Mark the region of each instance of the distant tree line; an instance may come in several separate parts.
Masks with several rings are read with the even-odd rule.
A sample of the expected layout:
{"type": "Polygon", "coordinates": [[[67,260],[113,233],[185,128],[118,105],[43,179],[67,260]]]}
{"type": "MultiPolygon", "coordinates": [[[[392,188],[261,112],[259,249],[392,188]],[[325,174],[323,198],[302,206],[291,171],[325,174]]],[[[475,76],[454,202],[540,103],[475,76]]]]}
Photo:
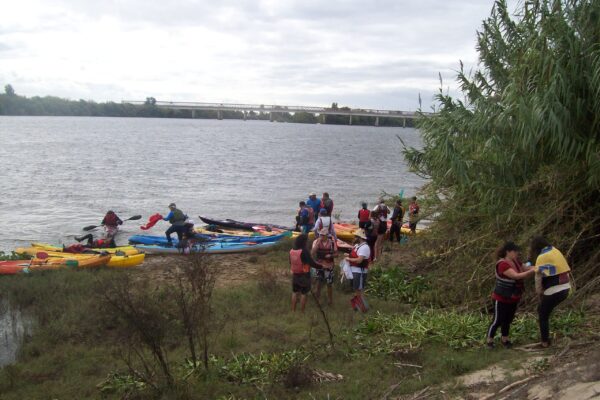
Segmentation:
{"type": "MultiPolygon", "coordinates": [[[[23,116],[70,116],[125,117],[178,118],[192,118],[192,112],[188,110],[175,110],[156,107],[155,97],[147,97],[144,105],[138,105],[110,102],[100,102],[81,100],[70,100],[52,96],[38,97],[40,96],[28,97],[17,95],[12,85],[8,84],[4,88],[4,93],[0,95],[0,115],[23,116]]],[[[273,120],[279,122],[302,123],[321,123],[343,125],[349,125],[349,117],[342,115],[317,116],[311,113],[303,112],[289,113],[283,108],[281,112],[274,112],[272,116],[273,120]]],[[[218,111],[195,110],[193,117],[199,119],[218,119],[218,111]]],[[[269,112],[257,112],[251,111],[246,114],[246,120],[271,120],[269,112]]],[[[403,119],[379,117],[379,126],[403,126],[403,119]]],[[[375,117],[366,117],[352,116],[352,125],[375,125],[375,117]]],[[[244,119],[244,113],[240,111],[221,111],[222,119],[244,119]]],[[[413,127],[412,120],[406,120],[406,127],[413,127]]],[[[338,109],[337,103],[333,103],[331,109],[338,109]]],[[[347,107],[341,107],[340,110],[351,110],[347,107]]]]}

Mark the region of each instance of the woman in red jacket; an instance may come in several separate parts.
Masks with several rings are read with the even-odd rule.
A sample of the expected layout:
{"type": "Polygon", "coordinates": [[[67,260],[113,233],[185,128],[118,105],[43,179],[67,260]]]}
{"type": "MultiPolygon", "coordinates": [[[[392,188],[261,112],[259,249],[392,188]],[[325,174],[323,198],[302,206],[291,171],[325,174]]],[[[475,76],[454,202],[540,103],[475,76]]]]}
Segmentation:
{"type": "Polygon", "coordinates": [[[524,289],[523,280],[528,277],[533,276],[535,272],[533,268],[526,269],[519,259],[520,253],[520,248],[514,243],[509,241],[497,250],[496,255],[498,259],[495,266],[496,285],[492,294],[492,298],[494,301],[494,318],[488,330],[487,337],[487,345],[490,349],[494,347],[494,338],[497,330],[500,326],[501,332],[501,341],[504,347],[509,348],[513,345],[509,339],[509,334],[510,326],[514,318],[516,310],[524,289]]]}

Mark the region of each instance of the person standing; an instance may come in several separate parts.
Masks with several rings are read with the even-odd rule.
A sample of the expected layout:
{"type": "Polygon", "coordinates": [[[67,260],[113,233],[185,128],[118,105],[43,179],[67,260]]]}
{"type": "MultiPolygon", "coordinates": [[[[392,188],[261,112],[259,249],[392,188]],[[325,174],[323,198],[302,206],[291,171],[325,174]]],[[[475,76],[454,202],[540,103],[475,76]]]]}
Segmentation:
{"type": "Polygon", "coordinates": [[[320,299],[321,288],[323,284],[327,284],[327,292],[328,304],[332,306],[332,289],[334,278],[334,272],[335,258],[338,253],[338,249],[335,240],[329,233],[328,228],[322,228],[317,239],[313,242],[311,254],[314,259],[322,266],[322,269],[316,269],[316,281],[317,285],[316,294],[317,298],[320,299]]]}
{"type": "Polygon", "coordinates": [[[390,236],[389,238],[392,243],[395,235],[399,244],[401,241],[401,229],[405,211],[404,207],[402,205],[402,200],[398,199],[392,213],[391,220],[390,236]]]}
{"type": "Polygon", "coordinates": [[[169,208],[170,212],[162,219],[168,221],[171,225],[165,233],[167,240],[167,246],[172,246],[172,241],[171,234],[176,232],[179,242],[183,241],[182,240],[185,227],[185,221],[187,220],[187,216],[183,212],[177,208],[175,203],[170,203],[169,208]]]}
{"type": "Polygon", "coordinates": [[[299,201],[299,207],[297,217],[297,223],[299,227],[302,234],[308,234],[314,225],[314,214],[312,208],[307,206],[304,201],[299,201]]]}
{"type": "Polygon", "coordinates": [[[417,197],[413,196],[409,205],[409,226],[412,234],[416,234],[416,230],[417,224],[419,218],[418,213],[419,215],[420,208],[417,202],[417,197]]]}
{"type": "Polygon", "coordinates": [[[377,257],[376,250],[376,246],[381,222],[380,222],[378,210],[376,206],[370,213],[370,219],[365,229],[366,239],[368,245],[370,249],[370,261],[376,261],[377,257]]]}
{"type": "Polygon", "coordinates": [[[350,254],[345,259],[349,262],[353,278],[352,280],[353,284],[354,296],[351,300],[351,305],[353,309],[357,310],[359,309],[364,312],[368,311],[368,306],[364,294],[367,282],[368,271],[371,254],[370,248],[366,242],[367,238],[363,230],[359,229],[354,233],[355,239],[355,244],[350,254]]]}
{"type": "Polygon", "coordinates": [[[306,202],[307,205],[312,208],[313,212],[314,217],[315,216],[319,215],[319,213],[321,206],[321,200],[317,198],[317,197],[316,193],[312,192],[309,195],[309,197],[306,202]]]}
{"type": "Polygon", "coordinates": [[[512,344],[509,339],[510,326],[514,318],[516,310],[524,289],[523,279],[533,275],[535,271],[532,269],[526,270],[520,260],[520,249],[515,243],[508,241],[496,251],[497,261],[495,267],[496,284],[492,296],[494,303],[494,318],[488,329],[487,338],[487,344],[488,348],[494,348],[494,339],[497,330],[500,326],[501,332],[501,343],[506,348],[510,348],[512,344]]]}
{"type": "Polygon", "coordinates": [[[330,197],[328,192],[324,192],[320,203],[320,209],[325,208],[327,212],[327,216],[331,217],[333,211],[334,205],[333,201],[330,197]]]}
{"type": "Polygon", "coordinates": [[[307,299],[306,295],[311,289],[310,267],[318,269],[323,267],[314,261],[307,248],[308,235],[302,234],[295,239],[292,250],[290,250],[289,257],[290,267],[292,275],[292,286],[291,311],[295,313],[298,300],[300,301],[301,311],[304,312],[307,299]]]}
{"type": "Polygon", "coordinates": [[[370,212],[367,207],[367,203],[363,201],[362,206],[362,207],[358,212],[359,228],[364,229],[365,229],[369,221],[370,217],[370,212]]]}
{"type": "Polygon", "coordinates": [[[564,256],[559,250],[552,246],[548,240],[540,235],[532,239],[530,246],[530,259],[535,260],[534,269],[535,270],[536,290],[540,297],[538,308],[539,325],[541,340],[541,347],[548,347],[550,344],[550,329],[549,322],[550,316],[555,307],[556,307],[568,297],[571,289],[570,278],[570,267],[564,256]]]}
{"type": "Polygon", "coordinates": [[[314,226],[315,237],[319,237],[321,231],[326,229],[329,235],[333,237],[334,240],[337,240],[337,238],[333,222],[331,217],[327,215],[327,210],[323,208],[319,210],[319,216],[314,226]]]}
{"type": "Polygon", "coordinates": [[[380,198],[377,207],[379,218],[379,224],[377,234],[378,234],[375,246],[375,259],[379,258],[383,251],[383,246],[387,232],[387,217],[390,211],[382,198],[380,198]]]}

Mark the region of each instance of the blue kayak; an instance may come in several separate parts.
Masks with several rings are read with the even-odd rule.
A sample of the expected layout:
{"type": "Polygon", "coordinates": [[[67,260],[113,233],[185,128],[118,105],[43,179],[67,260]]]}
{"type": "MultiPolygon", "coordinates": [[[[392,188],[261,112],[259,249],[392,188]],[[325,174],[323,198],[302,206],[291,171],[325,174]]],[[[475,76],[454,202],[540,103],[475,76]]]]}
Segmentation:
{"type": "MultiPolygon", "coordinates": [[[[191,250],[196,253],[216,254],[237,253],[256,251],[266,249],[275,246],[278,242],[250,243],[205,242],[207,243],[194,245],[191,250]]],[[[170,247],[162,245],[152,245],[136,244],[135,247],[147,254],[183,254],[183,250],[175,246],[170,247]]]]}
{"type": "MultiPolygon", "coordinates": [[[[215,237],[210,235],[200,234],[196,234],[195,236],[200,242],[215,243],[263,243],[276,242],[286,237],[290,237],[292,233],[288,231],[278,235],[268,236],[254,236],[250,237],[246,236],[221,236],[215,237]]],[[[167,245],[167,240],[165,236],[139,235],[134,235],[128,238],[130,244],[161,245],[167,245]]],[[[174,237],[173,242],[174,247],[178,245],[178,239],[174,237]]]]}

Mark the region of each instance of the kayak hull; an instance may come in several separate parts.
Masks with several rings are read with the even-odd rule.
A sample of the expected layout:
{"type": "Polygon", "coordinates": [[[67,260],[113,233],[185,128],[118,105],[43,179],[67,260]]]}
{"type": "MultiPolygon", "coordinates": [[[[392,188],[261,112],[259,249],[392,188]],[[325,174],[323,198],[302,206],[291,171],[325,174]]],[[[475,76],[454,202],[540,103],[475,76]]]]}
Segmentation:
{"type": "Polygon", "coordinates": [[[30,260],[11,260],[9,261],[0,261],[0,275],[14,275],[27,272],[30,265],[30,260]]]}
{"type": "MultiPolygon", "coordinates": [[[[119,252],[125,253],[127,255],[134,255],[140,252],[132,246],[121,246],[113,248],[91,248],[87,250],[99,253],[106,252],[112,254],[119,252]]],[[[31,246],[45,251],[63,252],[63,246],[56,246],[48,244],[42,243],[32,243],[31,246]]],[[[77,254],[76,252],[72,254],[77,254]]]]}
{"type": "Polygon", "coordinates": [[[253,231],[256,227],[261,228],[274,228],[284,230],[291,230],[294,228],[274,224],[254,223],[245,222],[237,221],[229,219],[216,219],[207,217],[199,216],[200,219],[207,224],[210,225],[222,226],[228,228],[248,230],[253,231]]]}
{"type": "MultiPolygon", "coordinates": [[[[245,243],[218,243],[205,246],[195,246],[192,252],[208,254],[217,254],[240,253],[257,251],[270,248],[276,245],[276,242],[267,242],[263,243],[257,243],[252,245],[245,243]]],[[[158,245],[136,245],[137,248],[148,254],[182,254],[181,249],[176,247],[169,247],[158,245]]]]}
{"type": "MultiPolygon", "coordinates": [[[[230,236],[208,237],[205,235],[199,235],[201,240],[204,239],[206,243],[218,243],[222,242],[229,243],[241,243],[248,242],[255,243],[274,242],[282,239],[291,236],[291,232],[286,232],[281,234],[272,236],[230,236]]],[[[134,235],[129,238],[129,242],[133,244],[160,245],[164,246],[168,243],[165,236],[138,235],[134,235]]],[[[175,237],[172,242],[173,246],[177,246],[179,242],[175,237]]]]}

